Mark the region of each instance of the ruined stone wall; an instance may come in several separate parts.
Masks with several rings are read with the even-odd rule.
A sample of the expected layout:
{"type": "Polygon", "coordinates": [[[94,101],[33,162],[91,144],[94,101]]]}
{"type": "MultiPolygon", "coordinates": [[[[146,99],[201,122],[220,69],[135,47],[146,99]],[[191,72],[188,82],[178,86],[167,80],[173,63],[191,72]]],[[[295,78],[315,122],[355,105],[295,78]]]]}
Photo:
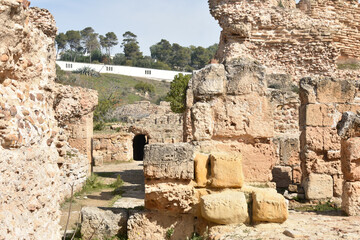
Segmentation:
{"type": "Polygon", "coordinates": [[[141,101],[139,102],[119,107],[107,115],[107,119],[115,119],[124,123],[122,124],[112,126],[113,129],[119,128],[126,129],[125,132],[130,132],[136,135],[141,134],[146,135],[149,139],[149,143],[173,143],[182,142],[183,138],[183,122],[181,114],[173,113],[170,108],[170,103],[166,102],[161,102],[159,106],[146,101],[141,101]]]}
{"type": "Polygon", "coordinates": [[[265,182],[270,181],[272,177],[271,171],[276,162],[276,154],[275,147],[272,140],[274,136],[274,124],[272,112],[272,107],[267,97],[267,83],[265,69],[259,63],[244,59],[237,59],[224,65],[222,64],[212,64],[198,71],[194,72],[193,77],[189,84],[189,88],[187,94],[187,110],[185,114],[185,122],[184,126],[185,140],[195,142],[203,152],[217,151],[234,152],[243,154],[243,167],[246,181],[265,182]]]}
{"type": "MultiPolygon", "coordinates": [[[[53,17],[47,10],[36,8],[28,9],[28,1],[0,0],[0,7],[0,139],[0,239],[60,239],[59,215],[60,201],[68,193],[69,185],[73,183],[80,187],[87,174],[78,166],[89,165],[80,159],[87,159],[67,143],[68,137],[63,122],[57,118],[57,111],[54,103],[58,102],[59,87],[54,84],[55,74],[55,55],[54,39],[57,31],[53,17]],[[59,156],[61,149],[65,150],[64,158],[59,156]]],[[[96,102],[92,102],[87,110],[74,116],[92,112],[96,102]]],[[[64,109],[72,109],[71,105],[63,105],[64,109]]]]}
{"type": "Polygon", "coordinates": [[[114,134],[107,134],[95,135],[93,139],[93,157],[95,165],[101,165],[104,163],[116,162],[121,161],[128,161],[133,158],[133,147],[132,142],[135,135],[132,133],[122,132],[114,134]]]}
{"type": "Polygon", "coordinates": [[[351,111],[355,112],[360,110],[359,93],[359,87],[355,81],[345,80],[337,80],[326,78],[303,78],[300,83],[300,95],[301,101],[300,116],[300,120],[301,138],[300,136],[301,151],[300,155],[304,177],[303,181],[305,189],[305,194],[308,199],[315,199],[337,197],[342,196],[343,176],[341,169],[340,153],[341,145],[340,137],[336,133],[336,125],[344,111],[351,111]]]}
{"type": "MultiPolygon", "coordinates": [[[[221,34],[219,49],[216,56],[221,62],[240,57],[247,56],[257,60],[266,66],[271,73],[287,73],[295,76],[294,80],[296,81],[305,75],[340,75],[345,73],[337,70],[336,61],[341,56],[345,58],[358,58],[360,51],[360,42],[359,3],[355,1],[311,1],[304,0],[299,3],[299,9],[295,9],[295,1],[223,0],[209,0],[210,12],[219,23],[223,30],[221,34]]],[[[355,72],[346,73],[350,75],[359,74],[355,72]]]]}

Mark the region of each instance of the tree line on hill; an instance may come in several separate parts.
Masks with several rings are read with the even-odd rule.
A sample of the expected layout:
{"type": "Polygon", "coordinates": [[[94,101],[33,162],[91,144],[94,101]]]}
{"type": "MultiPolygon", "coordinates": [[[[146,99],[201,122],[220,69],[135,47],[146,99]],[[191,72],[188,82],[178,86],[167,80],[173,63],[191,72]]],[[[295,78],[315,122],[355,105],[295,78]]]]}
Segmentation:
{"type": "Polygon", "coordinates": [[[218,47],[218,43],[206,48],[199,46],[184,47],[176,43],[171,44],[170,42],[164,39],[150,47],[151,56],[144,56],[140,50],[139,43],[135,34],[129,31],[126,32],[122,35],[123,39],[120,45],[124,52],[115,54],[112,58],[111,53],[113,48],[119,44],[118,38],[114,32],[109,32],[104,35],[100,35],[91,27],[87,27],[80,31],[70,30],[65,33],[59,33],[56,37],[57,54],[60,54],[60,59],[66,61],[97,63],[131,66],[160,69],[169,70],[186,71],[190,71],[204,67],[214,56],[218,47]]]}

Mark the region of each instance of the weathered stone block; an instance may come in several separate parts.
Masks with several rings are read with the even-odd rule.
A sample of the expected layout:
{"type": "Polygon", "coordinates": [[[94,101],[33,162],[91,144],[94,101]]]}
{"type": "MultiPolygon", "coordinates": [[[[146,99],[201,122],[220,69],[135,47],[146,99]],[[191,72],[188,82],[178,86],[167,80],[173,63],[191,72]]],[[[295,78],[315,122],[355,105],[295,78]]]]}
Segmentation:
{"type": "Polygon", "coordinates": [[[218,137],[237,137],[243,135],[249,135],[255,138],[271,138],[274,134],[274,124],[272,112],[272,108],[266,96],[262,96],[255,92],[250,94],[238,96],[227,96],[223,99],[218,99],[214,100],[212,109],[214,113],[214,127],[213,136],[218,137]]]}
{"type": "Polygon", "coordinates": [[[111,237],[116,236],[125,235],[127,231],[127,225],[128,215],[127,210],[123,209],[115,208],[108,208],[88,207],[84,207],[81,211],[82,220],[81,227],[81,233],[83,238],[88,239],[93,238],[101,240],[107,239],[111,237]]]}
{"type": "Polygon", "coordinates": [[[360,215],[360,183],[359,181],[357,182],[346,182],[344,185],[342,199],[342,209],[350,216],[356,216],[360,215]]]}
{"type": "Polygon", "coordinates": [[[333,197],[333,179],[330,175],[322,174],[318,174],[312,173],[305,179],[304,184],[305,194],[307,199],[312,199],[310,200],[319,199],[324,199],[333,197]]]}
{"type": "Polygon", "coordinates": [[[349,81],[344,80],[342,81],[335,81],[328,79],[322,79],[317,82],[317,86],[316,90],[317,98],[318,102],[323,103],[348,103],[352,102],[355,96],[356,90],[355,85],[349,81]]]}
{"type": "Polygon", "coordinates": [[[272,182],[275,182],[277,188],[287,188],[292,182],[292,169],[291,167],[283,166],[275,166],[272,171],[272,175],[273,177],[272,182]]]}
{"type": "Polygon", "coordinates": [[[342,171],[344,175],[344,179],[350,181],[360,181],[360,138],[358,137],[354,137],[356,138],[351,138],[346,140],[342,140],[341,149],[341,165],[342,171]]]}
{"type": "Polygon", "coordinates": [[[343,175],[333,175],[335,176],[331,176],[333,177],[334,185],[334,197],[341,197],[343,192],[343,190],[344,180],[343,175]]]}
{"type": "Polygon", "coordinates": [[[210,104],[206,103],[198,102],[192,108],[193,132],[194,141],[195,140],[200,141],[205,140],[209,140],[212,138],[214,126],[213,113],[210,104]]]}
{"type": "Polygon", "coordinates": [[[194,179],[194,150],[192,145],[185,143],[177,143],[175,144],[154,144],[146,145],[144,151],[144,170],[145,178],[158,179],[194,179]]]}
{"type": "Polygon", "coordinates": [[[334,128],[328,127],[324,127],[323,130],[324,146],[323,146],[325,151],[327,151],[332,150],[332,151],[341,149],[341,139],[337,133],[337,130],[334,128]]]}
{"type": "Polygon", "coordinates": [[[244,193],[240,192],[225,191],[217,194],[212,194],[201,197],[201,211],[202,217],[209,221],[220,224],[237,224],[244,223],[249,221],[248,208],[246,199],[244,193]]]}
{"type": "Polygon", "coordinates": [[[202,153],[197,153],[195,157],[194,164],[195,162],[195,180],[198,187],[205,187],[207,183],[210,170],[208,167],[209,163],[209,155],[201,154],[202,153]]]}
{"type": "Polygon", "coordinates": [[[252,217],[254,222],[272,222],[281,223],[287,220],[288,216],[288,209],[287,204],[285,198],[281,194],[275,193],[271,191],[256,191],[252,193],[253,206],[252,213],[253,213],[252,217]]]}
{"type": "Polygon", "coordinates": [[[224,87],[226,79],[225,73],[226,74],[224,65],[220,64],[210,64],[204,68],[193,73],[192,81],[193,93],[196,98],[207,98],[216,95],[222,94],[224,91],[224,87]]]}
{"type": "Polygon", "coordinates": [[[170,239],[173,240],[183,240],[192,236],[194,229],[195,222],[194,221],[194,217],[190,214],[179,214],[175,216],[169,215],[165,213],[161,213],[152,211],[152,212],[144,211],[146,212],[130,212],[130,216],[128,222],[128,239],[137,240],[151,239],[162,240],[168,240],[167,233],[171,228],[173,233],[170,239]]]}
{"type": "Polygon", "coordinates": [[[300,164],[299,153],[300,149],[299,148],[299,139],[298,137],[296,138],[280,138],[279,141],[279,145],[280,151],[279,149],[280,157],[280,163],[285,165],[289,165],[291,166],[300,164]]]}
{"type": "Polygon", "coordinates": [[[211,166],[211,186],[216,188],[237,187],[241,188],[243,184],[244,180],[242,169],[242,158],[239,153],[223,152],[221,153],[211,153],[209,157],[211,166]]]}
{"type": "Polygon", "coordinates": [[[256,62],[251,61],[244,59],[237,59],[226,64],[227,78],[228,76],[227,87],[227,94],[240,95],[247,94],[253,92],[257,92],[263,94],[265,89],[267,86],[265,78],[265,68],[260,64],[256,62]]]}
{"type": "Polygon", "coordinates": [[[195,201],[195,192],[194,188],[192,184],[188,182],[147,182],[145,186],[145,207],[146,209],[177,213],[185,213],[190,212],[195,201]]]}

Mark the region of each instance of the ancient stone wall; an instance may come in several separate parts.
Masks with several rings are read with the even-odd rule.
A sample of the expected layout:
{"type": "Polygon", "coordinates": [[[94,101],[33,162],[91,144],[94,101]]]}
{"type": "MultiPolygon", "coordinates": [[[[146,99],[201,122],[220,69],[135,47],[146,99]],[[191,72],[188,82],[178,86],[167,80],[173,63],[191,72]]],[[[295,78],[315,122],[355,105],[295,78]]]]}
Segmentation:
{"type": "Polygon", "coordinates": [[[121,132],[114,134],[109,134],[95,135],[93,139],[93,157],[95,166],[101,165],[105,163],[124,161],[128,161],[133,158],[133,139],[135,135],[132,133],[121,132]]]}
{"type": "MultiPolygon", "coordinates": [[[[349,1],[345,0],[337,1],[328,0],[322,1],[302,0],[297,6],[301,9],[296,9],[295,1],[223,0],[209,0],[210,12],[219,23],[223,30],[221,36],[217,58],[222,62],[240,57],[247,56],[257,60],[266,66],[271,73],[287,73],[295,76],[294,80],[309,75],[340,75],[345,73],[337,70],[336,62],[340,56],[344,59],[351,58],[358,58],[360,51],[360,42],[359,3],[355,1],[349,1]]],[[[352,75],[359,73],[346,73],[352,75]]]]}
{"type": "MultiPolygon", "coordinates": [[[[64,122],[56,115],[64,109],[72,109],[71,105],[64,104],[61,108],[54,104],[60,101],[59,96],[60,87],[54,84],[55,74],[55,55],[54,39],[57,31],[53,17],[47,10],[36,8],[28,9],[29,1],[1,0],[0,7],[0,151],[0,239],[60,239],[59,215],[60,202],[69,192],[70,184],[74,184],[79,188],[85,180],[88,167],[88,163],[85,156],[68,144],[68,136],[64,122]]],[[[84,114],[91,114],[97,101],[96,93],[92,93],[93,101],[86,107],[80,100],[76,104],[88,109],[82,112],[74,111],[69,117],[80,117],[84,114]]]]}
{"type": "Polygon", "coordinates": [[[255,62],[244,59],[238,59],[224,65],[222,64],[212,64],[199,71],[194,72],[193,77],[189,84],[189,89],[187,93],[187,111],[185,114],[185,140],[196,142],[201,151],[206,152],[214,151],[239,152],[243,155],[243,167],[246,181],[265,182],[270,181],[272,177],[271,171],[276,162],[276,155],[275,147],[272,141],[274,134],[274,123],[272,115],[272,107],[267,97],[267,84],[265,70],[261,65],[255,62]]]}
{"type": "Polygon", "coordinates": [[[342,210],[346,212],[348,215],[353,216],[360,215],[360,166],[359,162],[360,156],[360,130],[360,119],[359,115],[352,112],[343,113],[341,121],[337,125],[337,131],[338,135],[342,138],[341,143],[341,166],[342,172],[344,176],[344,181],[342,197],[342,210]]]}
{"type": "Polygon", "coordinates": [[[341,197],[343,190],[343,174],[341,170],[340,152],[341,146],[340,138],[337,134],[336,129],[336,125],[344,111],[356,111],[360,110],[359,94],[359,87],[355,81],[341,80],[337,80],[326,78],[303,78],[300,83],[300,97],[301,101],[300,116],[300,123],[301,135],[300,139],[301,151],[300,155],[304,177],[303,181],[305,189],[305,193],[308,199],[315,199],[337,197],[341,197]]]}
{"type": "Polygon", "coordinates": [[[118,108],[107,115],[107,119],[115,119],[123,122],[123,124],[115,125],[111,128],[115,129],[117,128],[126,129],[125,132],[131,132],[136,135],[140,134],[145,135],[149,138],[149,143],[173,143],[182,142],[183,136],[182,129],[183,122],[181,114],[173,113],[170,108],[170,103],[166,102],[161,102],[159,106],[146,101],[141,101],[134,104],[129,104],[118,108]]]}
{"type": "Polygon", "coordinates": [[[287,220],[288,214],[287,205],[283,196],[277,194],[275,189],[250,187],[245,185],[241,154],[214,152],[207,154],[196,152],[197,147],[189,143],[178,143],[176,144],[149,144],[145,149],[144,165],[145,183],[145,211],[131,213],[128,222],[128,237],[132,239],[166,239],[169,231],[171,231],[171,239],[185,239],[195,233],[202,234],[206,231],[206,227],[210,228],[217,225],[268,222],[282,223],[287,220]]]}

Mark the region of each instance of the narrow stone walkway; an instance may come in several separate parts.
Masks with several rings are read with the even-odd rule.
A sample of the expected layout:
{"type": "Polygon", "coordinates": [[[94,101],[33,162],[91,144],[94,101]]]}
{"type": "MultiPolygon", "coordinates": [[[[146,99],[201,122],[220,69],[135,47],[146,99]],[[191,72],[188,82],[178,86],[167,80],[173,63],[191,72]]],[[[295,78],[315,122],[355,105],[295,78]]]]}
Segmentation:
{"type": "MultiPolygon", "coordinates": [[[[145,189],[144,185],[143,162],[141,161],[136,161],[128,163],[108,164],[94,167],[93,172],[99,176],[108,184],[114,182],[119,174],[124,183],[121,189],[123,191],[121,199],[119,199],[111,206],[113,196],[111,192],[113,190],[106,189],[79,197],[75,198],[72,204],[70,219],[68,229],[72,229],[76,227],[76,222],[78,221],[81,208],[86,206],[101,207],[108,207],[131,208],[144,206],[145,189]]],[[[69,202],[67,202],[61,207],[62,215],[60,224],[64,230],[67,221],[69,202]]]]}

